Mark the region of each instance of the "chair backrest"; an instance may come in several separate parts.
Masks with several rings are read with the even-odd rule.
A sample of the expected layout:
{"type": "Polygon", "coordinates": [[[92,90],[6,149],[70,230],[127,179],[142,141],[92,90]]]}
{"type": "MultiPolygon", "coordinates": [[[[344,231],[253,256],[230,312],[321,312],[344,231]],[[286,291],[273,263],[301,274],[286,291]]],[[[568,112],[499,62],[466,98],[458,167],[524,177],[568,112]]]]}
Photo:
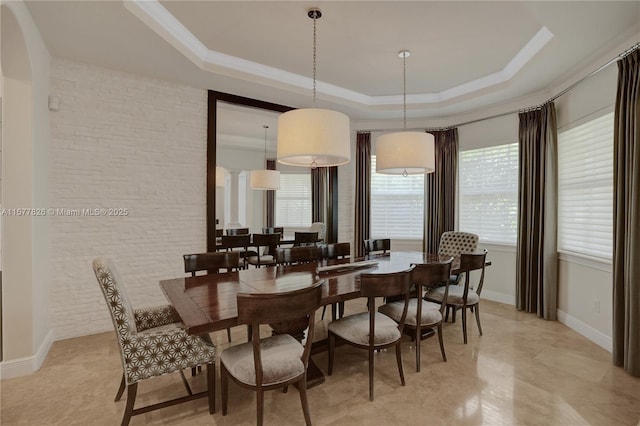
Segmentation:
{"type": "Polygon", "coordinates": [[[386,254],[390,249],[390,239],[368,239],[364,241],[364,251],[365,255],[368,255],[377,253],[382,252],[382,254],[386,254]]]}
{"type": "Polygon", "coordinates": [[[291,264],[315,262],[321,259],[322,253],[320,247],[312,246],[302,246],[298,247],[277,248],[275,254],[277,264],[291,264]]]}
{"type": "Polygon", "coordinates": [[[471,233],[455,231],[450,231],[442,233],[438,249],[438,255],[452,256],[456,257],[463,253],[474,253],[477,249],[478,242],[479,238],[478,235],[471,233]]]}
{"type": "Polygon", "coordinates": [[[226,234],[229,235],[248,235],[249,233],[249,228],[231,228],[226,230],[226,234]]]}
{"type": "Polygon", "coordinates": [[[476,293],[480,296],[482,289],[484,280],[486,259],[487,252],[486,250],[481,253],[462,253],[460,256],[460,273],[465,275],[465,286],[463,295],[463,299],[466,303],[469,288],[473,288],[476,293]],[[471,271],[480,270],[481,272],[478,281],[471,287],[471,271]]]}
{"type": "Polygon", "coordinates": [[[279,293],[237,293],[238,323],[251,325],[254,332],[252,338],[254,359],[256,375],[256,384],[261,386],[263,377],[260,347],[260,333],[257,332],[262,324],[274,324],[294,320],[299,321],[302,317],[307,320],[307,333],[305,346],[301,359],[306,370],[309,360],[313,339],[315,319],[315,313],[320,305],[323,281],[319,281],[310,287],[292,291],[279,293]]]}
{"type": "Polygon", "coordinates": [[[316,245],[318,241],[318,232],[295,232],[294,237],[294,246],[312,245],[316,245]]]}
{"type": "Polygon", "coordinates": [[[313,232],[317,232],[317,238],[322,241],[326,240],[325,239],[326,231],[326,224],[323,222],[314,222],[311,224],[310,231],[313,232]]]}
{"type": "Polygon", "coordinates": [[[252,246],[254,246],[257,248],[258,258],[260,257],[260,247],[266,247],[265,254],[272,254],[276,252],[276,249],[280,240],[280,234],[253,234],[252,246]]]}
{"type": "MultiPolygon", "coordinates": [[[[414,267],[412,275],[412,283],[415,284],[418,291],[418,298],[421,299],[424,291],[439,285],[446,285],[443,301],[440,306],[440,311],[443,315],[446,306],[446,302],[448,295],[448,289],[452,260],[451,258],[448,262],[437,262],[421,264],[413,264],[414,267]]],[[[421,309],[421,304],[416,305],[420,311],[421,309]]],[[[420,314],[416,316],[420,319],[420,314]]]]}
{"type": "Polygon", "coordinates": [[[191,273],[192,276],[196,276],[196,272],[201,271],[207,271],[211,273],[219,273],[221,268],[224,268],[227,272],[231,272],[234,269],[238,269],[239,265],[239,252],[214,252],[195,254],[191,254],[183,255],[184,263],[185,273],[191,273]]]}
{"type": "Polygon", "coordinates": [[[221,237],[221,247],[224,249],[230,250],[234,248],[241,248],[246,251],[251,242],[251,237],[248,233],[244,235],[225,235],[221,237]]]}
{"type": "Polygon", "coordinates": [[[282,236],[284,233],[284,227],[263,227],[262,230],[263,234],[280,234],[280,238],[282,238],[282,236]]]}
{"type": "MultiPolygon", "coordinates": [[[[126,290],[115,267],[110,259],[99,257],[93,260],[92,265],[95,275],[107,305],[122,349],[124,341],[128,340],[129,335],[137,333],[133,311],[126,290]]],[[[124,354],[120,354],[123,356],[124,363],[124,354]]]]}
{"type": "Polygon", "coordinates": [[[349,258],[351,251],[349,242],[345,242],[341,243],[336,243],[328,244],[323,246],[323,258],[330,259],[340,259],[349,258]]]}

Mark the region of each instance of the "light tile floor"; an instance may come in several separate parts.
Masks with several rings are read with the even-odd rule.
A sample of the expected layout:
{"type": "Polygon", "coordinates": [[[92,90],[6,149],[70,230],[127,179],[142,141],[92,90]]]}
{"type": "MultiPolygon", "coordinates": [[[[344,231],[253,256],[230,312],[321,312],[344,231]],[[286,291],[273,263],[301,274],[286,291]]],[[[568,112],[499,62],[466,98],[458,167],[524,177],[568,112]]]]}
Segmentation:
{"type": "MultiPolygon", "coordinates": [[[[535,315],[518,312],[511,306],[482,300],[481,317],[485,336],[479,337],[474,319],[469,317],[469,344],[463,345],[460,321],[444,325],[444,336],[448,362],[442,362],[436,337],[422,342],[422,372],[415,372],[414,343],[407,338],[403,344],[403,358],[407,387],[401,387],[393,349],[376,354],[375,383],[375,402],[368,401],[367,355],[365,351],[343,346],[337,348],[333,376],[308,392],[312,422],[319,425],[638,425],[640,418],[640,380],[611,365],[611,354],[563,325],[538,319],[535,315]]],[[[1,425],[115,425],[120,423],[125,401],[112,402],[122,373],[114,332],[55,342],[41,370],[31,375],[2,381],[0,419],[1,425]]],[[[208,415],[206,398],[134,417],[130,425],[255,425],[255,394],[231,383],[228,416],[222,417],[218,382],[216,415],[208,415]]],[[[304,425],[297,389],[292,388],[285,394],[279,391],[267,392],[265,400],[265,425],[304,425]]],[[[159,398],[178,396],[184,391],[178,373],[144,382],[139,386],[137,405],[155,402],[159,398]]],[[[246,339],[245,328],[236,326],[233,330],[233,345],[246,339]]],[[[211,335],[221,349],[228,346],[225,331],[211,335]]],[[[326,373],[327,356],[323,354],[312,357],[326,373]]],[[[364,303],[357,301],[347,304],[348,311],[364,310],[364,303]]],[[[194,388],[203,389],[205,376],[201,374],[193,380],[194,388]]],[[[317,326],[319,338],[326,332],[327,319],[317,326]]]]}

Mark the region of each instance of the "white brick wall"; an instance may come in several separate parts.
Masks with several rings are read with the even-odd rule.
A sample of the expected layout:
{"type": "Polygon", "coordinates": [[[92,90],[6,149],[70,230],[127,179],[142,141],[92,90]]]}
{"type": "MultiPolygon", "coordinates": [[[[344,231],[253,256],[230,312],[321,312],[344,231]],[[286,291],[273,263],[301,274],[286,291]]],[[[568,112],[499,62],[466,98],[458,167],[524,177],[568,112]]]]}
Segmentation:
{"type": "Polygon", "coordinates": [[[126,285],[133,307],[167,303],[159,287],[159,279],[183,275],[182,254],[203,251],[206,247],[206,154],[207,94],[205,90],[68,61],[55,59],[52,65],[51,95],[60,97],[60,111],[51,113],[50,192],[51,208],[79,209],[86,208],[127,208],[129,213],[127,217],[51,217],[52,288],[51,315],[56,340],[113,329],[110,318],[90,265],[94,256],[103,255],[113,258],[126,285]]]}

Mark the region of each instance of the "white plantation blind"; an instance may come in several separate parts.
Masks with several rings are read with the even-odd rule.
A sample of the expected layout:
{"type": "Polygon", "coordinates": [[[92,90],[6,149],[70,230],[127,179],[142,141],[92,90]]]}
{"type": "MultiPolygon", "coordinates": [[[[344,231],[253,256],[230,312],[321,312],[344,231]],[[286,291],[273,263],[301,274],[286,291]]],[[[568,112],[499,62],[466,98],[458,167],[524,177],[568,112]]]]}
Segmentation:
{"type": "Polygon", "coordinates": [[[518,143],[502,145],[464,151],[460,152],[459,173],[459,231],[477,233],[482,241],[507,244],[515,244],[517,237],[518,173],[518,143]]]}
{"type": "Polygon", "coordinates": [[[612,259],[613,197],[613,126],[614,114],[613,112],[558,134],[558,209],[559,229],[558,244],[560,250],[608,259],[612,259]]]}
{"type": "Polygon", "coordinates": [[[276,190],[276,222],[277,226],[288,227],[307,227],[311,226],[312,212],[311,174],[289,173],[281,173],[280,178],[280,190],[276,190]]]}
{"type": "Polygon", "coordinates": [[[376,157],[371,155],[371,238],[423,239],[424,207],[424,175],[412,175],[408,176],[379,174],[375,172],[376,164],[376,157]]]}

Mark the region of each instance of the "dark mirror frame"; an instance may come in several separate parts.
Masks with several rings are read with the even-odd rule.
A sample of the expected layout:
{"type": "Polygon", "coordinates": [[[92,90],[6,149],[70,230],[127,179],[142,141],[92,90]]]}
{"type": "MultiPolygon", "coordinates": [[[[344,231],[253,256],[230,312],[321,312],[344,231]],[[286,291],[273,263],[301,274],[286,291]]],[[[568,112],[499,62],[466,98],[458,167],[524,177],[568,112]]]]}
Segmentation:
{"type": "Polygon", "coordinates": [[[207,251],[211,252],[215,251],[216,243],[216,237],[215,233],[216,225],[216,174],[215,170],[216,166],[217,136],[217,105],[218,101],[252,108],[268,110],[283,113],[295,109],[291,107],[230,94],[216,91],[208,90],[208,113],[207,136],[207,192],[206,196],[207,212],[207,251]]]}

